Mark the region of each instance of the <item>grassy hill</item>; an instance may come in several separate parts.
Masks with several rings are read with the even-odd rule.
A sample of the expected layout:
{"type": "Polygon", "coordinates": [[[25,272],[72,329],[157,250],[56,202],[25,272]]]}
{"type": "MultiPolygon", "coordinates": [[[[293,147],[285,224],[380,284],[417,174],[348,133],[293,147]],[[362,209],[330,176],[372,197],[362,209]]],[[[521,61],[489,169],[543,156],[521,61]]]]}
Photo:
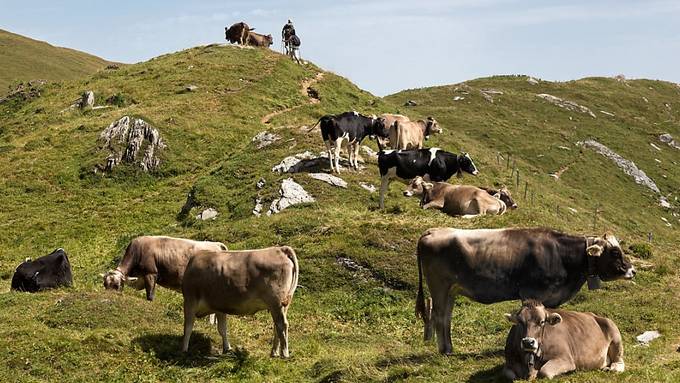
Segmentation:
{"type": "Polygon", "coordinates": [[[53,46],[45,42],[35,40],[0,29],[0,95],[7,93],[8,87],[22,81],[28,81],[38,79],[53,81],[81,79],[107,66],[109,62],[99,57],[72,49],[53,46]]]}
{"type": "MultiPolygon", "coordinates": [[[[13,268],[27,256],[37,257],[61,246],[69,252],[76,286],[38,294],[0,293],[0,349],[0,381],[74,380],[173,381],[237,380],[250,381],[494,381],[500,370],[504,340],[509,327],[502,314],[519,306],[516,301],[484,306],[459,297],[453,307],[454,356],[438,356],[435,345],[422,342],[422,326],[413,313],[417,274],[414,254],[416,240],[426,228],[441,226],[463,227],[548,226],[579,234],[613,232],[628,245],[645,242],[652,231],[652,257],[634,260],[640,270],[634,282],[607,282],[602,290],[580,292],[565,308],[593,311],[615,320],[625,339],[627,372],[618,377],[624,381],[677,381],[680,377],[680,331],[675,308],[680,306],[676,216],[658,206],[658,198],[598,154],[574,147],[574,142],[593,137],[634,162],[655,181],[673,204],[680,178],[676,165],[680,152],[657,142],[658,134],[668,132],[680,138],[679,112],[680,88],[665,82],[638,80],[624,83],[602,78],[532,85],[523,77],[493,77],[451,86],[410,90],[381,99],[364,92],[345,79],[311,65],[302,67],[268,50],[207,45],[115,70],[101,71],[87,79],[48,85],[37,100],[0,106],[0,194],[0,290],[8,291],[13,268]],[[126,289],[122,295],[103,291],[99,274],[114,266],[130,239],[144,233],[223,241],[233,250],[286,244],[296,248],[301,268],[300,286],[289,312],[292,359],[284,361],[267,357],[273,328],[268,313],[229,320],[230,341],[237,351],[220,357],[217,331],[200,320],[195,329],[189,355],[178,353],[182,331],[182,295],[160,288],[153,303],[143,300],[143,293],[126,289]],[[270,170],[287,155],[324,149],[317,131],[307,132],[321,115],[354,109],[367,113],[400,112],[416,118],[434,115],[445,130],[427,144],[472,155],[482,174],[453,181],[483,185],[510,184],[521,208],[502,216],[462,220],[418,208],[418,201],[401,196],[402,184],[393,182],[384,212],[377,210],[377,194],[362,189],[359,182],[379,184],[375,161],[367,158],[365,170],[341,174],[349,189],[334,188],[303,173],[281,175],[270,170]],[[157,128],[167,145],[158,172],[149,175],[124,164],[105,176],[92,171],[106,157],[98,148],[99,132],[124,115],[143,118],[157,128]],[[250,213],[259,194],[267,203],[277,196],[280,180],[291,177],[318,200],[288,209],[277,215],[256,217],[250,213]],[[86,89],[95,91],[97,106],[114,99],[108,109],[61,112],[86,89]],[[598,118],[558,108],[535,96],[546,92],[590,107],[598,118]],[[250,139],[265,129],[283,138],[267,148],[257,149],[250,139]],[[635,347],[635,335],[654,328],[664,335],[647,347],[635,347]],[[314,104],[301,90],[303,84],[315,78],[320,101],[314,104]],[[205,207],[215,207],[220,213],[213,221],[196,221],[192,216],[205,207]],[[191,190],[196,206],[188,216],[179,214],[191,190]],[[478,90],[490,88],[504,92],[489,103],[478,90]],[[520,188],[506,167],[508,155],[520,173],[520,188]],[[406,99],[418,102],[416,107],[402,107],[406,99]],[[255,187],[260,177],[267,181],[261,191],[255,187]],[[548,174],[565,168],[557,181],[548,174]],[[361,267],[344,267],[347,258],[361,267]],[[661,216],[674,225],[667,228],[661,216]]],[[[590,371],[563,378],[572,381],[612,381],[612,374],[590,371]]]]}

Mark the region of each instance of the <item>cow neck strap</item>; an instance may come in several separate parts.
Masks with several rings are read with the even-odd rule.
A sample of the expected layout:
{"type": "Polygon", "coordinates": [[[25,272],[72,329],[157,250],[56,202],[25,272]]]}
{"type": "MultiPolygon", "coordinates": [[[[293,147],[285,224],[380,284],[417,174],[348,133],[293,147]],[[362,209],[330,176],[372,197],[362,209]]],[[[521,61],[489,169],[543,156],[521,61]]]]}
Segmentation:
{"type": "Polygon", "coordinates": [[[593,290],[599,289],[601,286],[601,281],[597,272],[597,264],[598,257],[590,256],[587,251],[588,247],[590,246],[588,237],[585,237],[585,243],[587,263],[587,273],[586,273],[588,289],[593,290]]]}

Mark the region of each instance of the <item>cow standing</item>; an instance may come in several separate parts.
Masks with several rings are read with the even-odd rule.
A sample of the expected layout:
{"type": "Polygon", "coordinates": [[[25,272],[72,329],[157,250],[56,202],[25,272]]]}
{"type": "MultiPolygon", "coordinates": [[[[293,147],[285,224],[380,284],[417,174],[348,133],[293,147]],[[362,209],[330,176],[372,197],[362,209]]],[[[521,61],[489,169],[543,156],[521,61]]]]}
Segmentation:
{"type": "Polygon", "coordinates": [[[328,153],[331,171],[340,172],[340,152],[343,141],[347,140],[349,162],[351,167],[358,170],[358,155],[360,144],[366,136],[386,136],[384,119],[374,116],[368,117],[353,111],[335,115],[327,115],[322,117],[317,124],[319,124],[323,140],[326,146],[328,153]]]}
{"type": "Polygon", "coordinates": [[[11,282],[11,290],[19,291],[34,292],[63,286],[70,287],[72,284],[72,272],[69,260],[66,252],[62,248],[58,248],[48,255],[38,258],[32,262],[29,257],[15,269],[11,282]]]}
{"type": "Polygon", "coordinates": [[[162,236],[141,236],[132,240],[127,247],[124,255],[116,268],[102,275],[105,289],[114,289],[119,291],[123,289],[124,284],[131,284],[138,290],[145,289],[147,300],[152,301],[155,295],[155,284],[177,291],[181,291],[185,269],[190,258],[198,251],[204,250],[227,251],[227,246],[219,242],[200,241],[162,236]],[[142,280],[137,279],[142,276],[142,280]]]}
{"type": "Polygon", "coordinates": [[[269,310],[275,325],[271,356],[289,357],[287,312],[297,286],[299,271],[296,255],[293,249],[287,246],[255,250],[222,252],[216,251],[202,251],[191,258],[186,268],[182,289],[184,300],[184,334],[182,344],[182,352],[187,351],[195,317],[201,317],[212,313],[216,314],[218,331],[222,337],[223,353],[231,348],[228,340],[226,314],[235,315],[252,315],[261,310],[269,310]]]}
{"type": "Polygon", "coordinates": [[[243,22],[238,22],[229,27],[225,27],[225,39],[232,43],[237,43],[241,45],[245,45],[249,34],[255,28],[250,28],[247,24],[243,22]]]}
{"type": "Polygon", "coordinates": [[[591,287],[591,281],[600,279],[606,281],[624,278],[631,279],[635,274],[635,268],[623,256],[622,250],[615,236],[606,235],[602,237],[570,235],[547,229],[489,229],[467,230],[448,228],[428,229],[418,241],[417,250],[419,277],[419,286],[416,303],[416,314],[424,320],[426,340],[431,336],[433,325],[436,332],[439,352],[445,354],[452,353],[451,338],[452,290],[473,300],[485,304],[518,299],[537,299],[550,308],[557,307],[575,295],[587,280],[591,287]],[[432,313],[426,308],[422,283],[423,274],[430,290],[432,313]]]}
{"type": "Polygon", "coordinates": [[[458,155],[435,148],[403,151],[388,150],[379,152],[378,159],[378,164],[381,177],[381,184],[379,206],[384,209],[384,198],[392,178],[398,177],[404,180],[410,180],[418,176],[439,182],[445,181],[455,174],[462,178],[463,171],[475,175],[479,173],[469,154],[465,153],[458,155]]]}
{"type": "Polygon", "coordinates": [[[491,196],[487,191],[476,187],[468,185],[454,185],[444,182],[438,182],[432,183],[423,181],[422,177],[416,177],[411,183],[408,188],[403,194],[407,196],[417,193],[418,188],[420,188],[421,199],[420,206],[424,209],[438,209],[451,216],[460,216],[463,218],[472,218],[481,215],[501,215],[505,213],[506,209],[506,204],[501,199],[500,193],[491,196]]]}
{"type": "Polygon", "coordinates": [[[503,375],[511,380],[520,379],[551,378],[575,370],[589,370],[602,369],[621,373],[626,369],[623,357],[623,342],[619,329],[613,321],[593,314],[562,310],[552,310],[544,307],[542,303],[532,300],[523,301],[519,312],[504,315],[513,325],[506,339],[503,375]]]}
{"type": "Polygon", "coordinates": [[[422,149],[424,141],[429,139],[430,135],[442,133],[442,129],[434,118],[428,116],[426,120],[410,121],[405,121],[397,119],[389,129],[390,145],[392,149],[400,150],[415,149],[422,149]]]}

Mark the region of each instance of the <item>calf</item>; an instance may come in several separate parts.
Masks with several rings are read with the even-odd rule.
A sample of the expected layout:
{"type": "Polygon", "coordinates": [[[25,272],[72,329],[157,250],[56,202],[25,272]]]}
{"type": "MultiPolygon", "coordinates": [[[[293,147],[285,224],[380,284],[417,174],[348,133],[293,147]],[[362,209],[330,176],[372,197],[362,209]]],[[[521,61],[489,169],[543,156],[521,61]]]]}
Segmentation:
{"type": "Polygon", "coordinates": [[[381,177],[380,208],[384,208],[384,196],[388,189],[390,180],[395,177],[398,177],[405,180],[409,180],[419,176],[424,177],[430,180],[439,182],[448,180],[452,175],[456,174],[461,178],[464,171],[473,175],[477,175],[478,171],[469,154],[465,153],[458,155],[441,150],[437,148],[423,149],[403,151],[397,151],[391,150],[379,152],[378,159],[378,164],[381,177]]]}
{"type": "Polygon", "coordinates": [[[200,241],[162,236],[141,236],[132,240],[127,247],[124,255],[116,269],[110,270],[105,274],[100,275],[104,278],[104,288],[109,289],[122,290],[125,283],[132,284],[137,289],[145,288],[147,300],[152,301],[155,295],[155,284],[177,291],[181,291],[185,268],[190,258],[197,252],[203,250],[212,250],[219,251],[228,249],[225,244],[218,242],[200,241]],[[143,281],[138,281],[138,277],[142,277],[143,281]]]}
{"type": "Polygon", "coordinates": [[[324,116],[319,120],[320,130],[328,152],[331,170],[339,173],[340,169],[339,163],[341,146],[343,141],[347,139],[349,163],[351,167],[358,170],[358,160],[357,160],[360,144],[366,136],[385,136],[385,122],[383,118],[379,118],[375,116],[368,117],[353,111],[335,115],[328,115],[324,116]]]}
{"type": "Polygon", "coordinates": [[[11,290],[33,292],[64,286],[72,286],[72,272],[67,253],[60,248],[47,255],[32,261],[28,258],[16,268],[11,281],[11,290]]]}
{"type": "Polygon", "coordinates": [[[424,209],[435,208],[451,216],[461,216],[464,218],[472,218],[481,215],[501,215],[505,213],[506,209],[506,204],[498,197],[490,195],[487,191],[470,185],[454,185],[444,182],[439,182],[431,183],[423,181],[422,177],[416,177],[404,193],[406,195],[409,189],[416,189],[420,186],[422,196],[420,205],[424,209]]]}
{"type": "Polygon", "coordinates": [[[507,337],[505,348],[505,364],[502,372],[510,380],[520,379],[550,378],[575,370],[588,370],[601,369],[618,372],[623,372],[625,368],[623,357],[623,343],[619,330],[613,321],[595,314],[561,310],[553,310],[545,308],[542,303],[534,300],[528,300],[523,302],[519,312],[504,315],[513,325],[507,337]]]}
{"type": "Polygon", "coordinates": [[[249,31],[247,35],[246,41],[247,45],[259,47],[270,47],[273,43],[273,39],[271,35],[264,35],[250,31],[249,31]]]}
{"type": "Polygon", "coordinates": [[[226,314],[235,315],[252,315],[261,310],[267,310],[271,313],[275,326],[271,354],[272,358],[279,355],[285,358],[289,357],[287,311],[297,286],[299,271],[296,255],[293,249],[287,246],[254,250],[222,252],[216,251],[201,251],[188,261],[182,288],[184,300],[184,334],[181,351],[187,351],[195,317],[201,317],[212,313],[216,314],[219,332],[222,338],[223,352],[227,352],[230,348],[227,331],[226,314]]]}
{"type": "Polygon", "coordinates": [[[441,133],[443,130],[432,117],[428,117],[426,120],[410,121],[395,120],[394,124],[389,129],[390,144],[392,149],[400,150],[413,149],[422,149],[424,140],[429,139],[429,135],[441,133]]]}

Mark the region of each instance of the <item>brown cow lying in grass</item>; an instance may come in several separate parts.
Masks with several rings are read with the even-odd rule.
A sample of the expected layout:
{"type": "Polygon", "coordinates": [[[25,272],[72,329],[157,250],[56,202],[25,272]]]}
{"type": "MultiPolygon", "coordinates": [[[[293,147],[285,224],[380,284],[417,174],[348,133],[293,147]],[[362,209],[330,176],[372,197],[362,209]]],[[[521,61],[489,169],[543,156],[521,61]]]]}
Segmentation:
{"type": "Polygon", "coordinates": [[[247,45],[259,47],[270,47],[273,43],[273,39],[271,35],[264,35],[250,31],[247,36],[246,43],[247,45]]]}
{"type": "Polygon", "coordinates": [[[550,378],[575,370],[588,370],[603,369],[616,372],[623,372],[625,368],[623,357],[623,345],[621,335],[616,325],[610,320],[591,313],[585,313],[563,310],[554,310],[545,308],[542,303],[534,300],[523,301],[520,311],[512,314],[505,314],[507,319],[514,324],[509,333],[506,341],[504,375],[510,380],[521,379],[550,378]]]}
{"type": "Polygon", "coordinates": [[[484,189],[468,185],[454,185],[444,182],[427,182],[421,177],[415,177],[404,192],[404,196],[421,195],[421,205],[423,209],[433,208],[438,209],[451,216],[461,216],[465,218],[471,218],[479,215],[492,214],[500,215],[505,213],[508,205],[516,209],[517,205],[512,199],[509,190],[503,188],[499,190],[491,189],[484,189]]]}

